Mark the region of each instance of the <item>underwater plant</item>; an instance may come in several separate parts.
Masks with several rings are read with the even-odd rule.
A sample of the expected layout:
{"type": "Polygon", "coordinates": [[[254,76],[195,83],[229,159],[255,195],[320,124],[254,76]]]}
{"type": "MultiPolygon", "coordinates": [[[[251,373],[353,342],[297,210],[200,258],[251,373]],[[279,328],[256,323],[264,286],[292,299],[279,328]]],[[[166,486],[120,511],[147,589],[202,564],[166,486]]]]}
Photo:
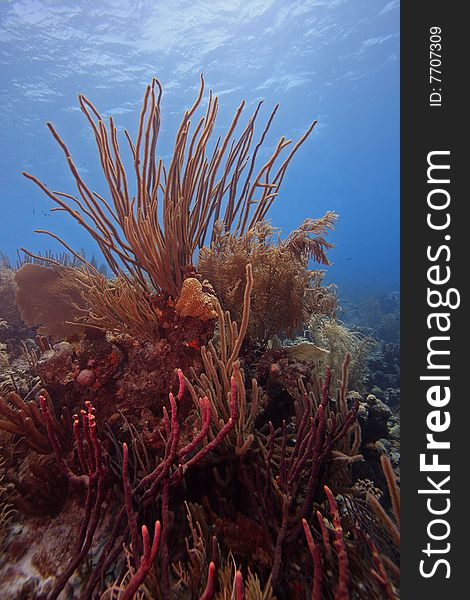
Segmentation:
{"type": "MultiPolygon", "coordinates": [[[[55,599],[59,597],[172,600],[308,598],[398,598],[396,529],[382,504],[369,498],[367,488],[354,487],[352,465],[362,460],[362,438],[358,417],[359,396],[347,394],[351,356],[347,351],[335,384],[330,368],[320,366],[321,348],[296,353],[274,348],[267,341],[305,326],[314,315],[333,315],[336,307],[335,291],[322,285],[322,271],[310,270],[310,260],[328,266],[326,234],[333,229],[336,216],[332,211],[319,219],[308,219],[283,240],[265,219],[291,160],[316,123],[284,154],[291,142],[282,137],[265,165],[256,165],[278,107],[274,109],[255,143],[255,128],[261,103],[237,136],[244,103],[240,105],[226,134],[213,140],[219,101],[210,92],[204,116],[195,116],[204,94],[203,78],[195,104],[184,113],[169,166],[156,156],[162,89],[156,78],[146,90],[135,143],[126,132],[136,182],[132,193],[112,117],[108,129],[92,102],[80,95],[80,105],[94,133],[110,199],[90,190],[74,163],[68,147],[51,124],[47,125],[64,153],[77,187],[77,195],[55,192],[32,175],[25,174],[96,240],[113,275],[109,277],[54,233],[44,232],[61,241],[73,258],[34,255],[16,271],[17,302],[28,325],[38,325],[37,351],[24,350],[37,376],[36,385],[24,396],[13,390],[0,399],[0,442],[11,499],[23,526],[0,573],[5,598],[23,597],[55,599]],[[23,572],[22,564],[33,564],[36,576],[23,572]]],[[[393,472],[385,466],[391,486],[393,472]]]]}
{"type": "Polygon", "coordinates": [[[245,279],[244,272],[247,263],[252,265],[254,280],[251,317],[248,329],[251,337],[262,345],[278,333],[291,334],[313,315],[333,315],[336,307],[336,299],[331,288],[321,287],[321,271],[309,269],[309,259],[314,258],[319,264],[328,265],[326,251],[333,246],[323,236],[333,228],[337,216],[329,211],[324,217],[315,220],[307,219],[300,228],[290,234],[286,240],[273,239],[276,231],[269,223],[261,221],[241,236],[217,229],[215,238],[210,247],[203,247],[200,252],[197,267],[202,276],[209,280],[222,304],[235,318],[239,318],[245,279]],[[322,299],[319,303],[319,287],[322,291],[322,299]]]}
{"type": "MultiPolygon", "coordinates": [[[[109,117],[109,131],[99,112],[85,96],[79,95],[80,107],[93,130],[103,171],[109,188],[110,200],[90,190],[80,175],[67,146],[51,123],[46,124],[63,151],[77,187],[78,195],[54,192],[33,175],[25,172],[25,176],[36,183],[58,206],[58,210],[65,210],[94,238],[115,275],[122,275],[124,267],[128,278],[147,291],[149,280],[155,289],[177,298],[187,271],[192,264],[195,250],[202,247],[207,239],[212,239],[211,224],[220,220],[225,231],[234,231],[236,235],[242,235],[264,219],[279,190],[291,159],[316,125],[315,120],[284,157],[284,151],[292,142],[282,136],[267,162],[261,167],[257,166],[258,153],[265,139],[278,108],[274,109],[251,155],[255,126],[262,103],[258,104],[238,139],[232,137],[245,107],[245,101],[240,104],[226,133],[215,141],[213,151],[209,150],[218,112],[218,99],[209,94],[205,115],[200,117],[192,128],[192,119],[203,98],[204,80],[202,76],[199,93],[192,107],[186,111],[176,136],[173,154],[168,168],[156,155],[161,116],[160,104],[162,93],[161,83],[155,78],[146,90],[135,142],[125,133],[133,159],[133,169],[135,177],[135,193],[131,192],[130,183],[121,154],[114,118],[109,117]]],[[[41,231],[56,238],[78,259],[82,258],[54,233],[41,231]]]]}
{"type": "MultiPolygon", "coordinates": [[[[158,338],[159,307],[157,296],[179,298],[185,281],[192,273],[209,271],[209,281],[214,285],[221,283],[215,276],[215,268],[241,290],[244,286],[243,275],[248,261],[259,271],[252,313],[259,322],[265,309],[265,299],[273,293],[273,285],[261,274],[267,270],[267,257],[273,262],[283,256],[285,289],[296,287],[290,299],[302,294],[314,276],[307,269],[308,258],[314,257],[317,262],[328,264],[325,251],[332,246],[321,236],[333,228],[336,216],[331,212],[316,221],[308,219],[276,250],[267,241],[274,231],[263,222],[274,199],[278,194],[288,165],[299,148],[315,127],[316,120],[286,154],[291,142],[282,136],[266,163],[259,167],[258,156],[278,108],[273,110],[254,149],[255,126],[261,106],[260,102],[238,138],[234,134],[246,104],[241,102],[225,135],[213,140],[219,101],[210,92],[205,114],[198,119],[193,128],[192,119],[203,98],[204,82],[202,77],[199,93],[193,106],[186,111],[176,136],[173,156],[167,168],[157,154],[161,114],[160,107],[162,88],[156,79],[147,87],[135,142],[124,132],[132,155],[135,180],[134,193],[125,168],[114,120],[110,116],[108,129],[98,111],[84,95],[79,96],[80,106],[94,133],[103,172],[109,188],[109,200],[91,190],[80,175],[67,146],[50,122],[48,127],[64,153],[77,187],[77,195],[53,191],[33,175],[24,173],[27,178],[33,181],[59,206],[55,209],[68,212],[96,241],[116,279],[111,282],[97,272],[96,268],[58,236],[50,231],[39,231],[59,240],[88,273],[88,283],[79,275],[76,282],[83,285],[82,294],[90,309],[81,319],[91,325],[128,333],[149,339],[158,338]],[[252,247],[246,260],[234,271],[232,261],[209,267],[205,242],[213,249],[220,245],[220,236],[231,233],[231,248],[226,237],[221,254],[228,257],[241,240],[252,247]],[[254,235],[267,250],[255,265],[254,235]],[[193,266],[196,249],[202,250],[198,268],[193,266]],[[294,276],[295,267],[287,265],[294,260],[301,273],[294,276]]],[[[287,323],[282,322],[280,311],[276,313],[279,323],[270,324],[267,334],[293,328],[305,314],[303,301],[287,323]]],[[[27,323],[35,320],[26,306],[23,310],[27,323]]],[[[50,259],[50,266],[60,270],[58,262],[50,259]]],[[[232,305],[223,305],[237,316],[232,305]]],[[[254,333],[259,335],[259,324],[254,333]]]]}
{"type": "Polygon", "coordinates": [[[371,351],[377,343],[372,337],[359,334],[350,329],[336,319],[320,318],[317,311],[310,319],[307,329],[304,333],[312,342],[329,351],[321,363],[329,366],[334,374],[340,374],[344,356],[348,351],[352,356],[351,363],[349,368],[350,376],[349,384],[354,390],[362,392],[367,368],[367,361],[371,351]]]}

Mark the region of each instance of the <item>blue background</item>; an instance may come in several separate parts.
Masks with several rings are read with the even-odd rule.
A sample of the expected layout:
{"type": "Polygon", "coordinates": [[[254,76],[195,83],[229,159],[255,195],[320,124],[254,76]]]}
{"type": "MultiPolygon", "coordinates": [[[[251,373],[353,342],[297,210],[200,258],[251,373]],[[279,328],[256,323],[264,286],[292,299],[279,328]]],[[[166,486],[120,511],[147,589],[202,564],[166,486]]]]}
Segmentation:
{"type": "Polygon", "coordinates": [[[320,123],[293,161],[269,217],[287,233],[308,217],[319,217],[332,208],[341,216],[331,240],[335,243],[328,280],[339,284],[339,290],[394,290],[399,286],[399,11],[398,1],[364,0],[301,1],[267,0],[202,0],[163,2],[144,0],[94,1],[10,0],[0,4],[1,132],[0,168],[1,192],[0,248],[14,259],[17,247],[24,246],[34,251],[59,250],[50,238],[32,233],[37,228],[49,229],[61,235],[72,247],[95,251],[89,237],[70,217],[49,211],[52,202],[20,174],[23,169],[32,172],[53,189],[75,193],[61,152],[44,125],[50,119],[67,142],[77,165],[92,189],[105,193],[95,145],[84,115],[78,110],[77,93],[84,92],[104,115],[113,115],[121,129],[127,128],[134,137],[145,86],[156,75],[164,85],[163,120],[159,154],[170,157],[175,132],[184,109],[191,104],[197,91],[200,72],[220,99],[218,133],[228,125],[241,99],[248,100],[248,112],[263,97],[265,118],[278,101],[281,105],[266,151],[271,150],[281,133],[296,139],[315,117],[320,123]]]}

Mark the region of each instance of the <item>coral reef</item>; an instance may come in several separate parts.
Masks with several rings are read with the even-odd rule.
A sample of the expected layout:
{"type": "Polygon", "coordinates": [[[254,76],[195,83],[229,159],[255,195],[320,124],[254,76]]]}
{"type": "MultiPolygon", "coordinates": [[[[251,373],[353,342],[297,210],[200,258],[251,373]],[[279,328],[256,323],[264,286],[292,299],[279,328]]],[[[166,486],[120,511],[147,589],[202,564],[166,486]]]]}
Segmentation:
{"type": "Polygon", "coordinates": [[[359,417],[363,425],[365,442],[363,452],[365,459],[364,463],[354,465],[355,476],[372,479],[381,487],[385,483],[379,458],[384,454],[390,457],[396,476],[399,476],[400,448],[400,330],[399,326],[400,316],[400,294],[396,291],[390,293],[378,291],[373,294],[356,292],[349,301],[344,301],[341,310],[345,325],[359,334],[359,339],[366,341],[373,338],[374,344],[366,344],[362,369],[362,386],[355,386],[364,396],[359,413],[359,417]]]}
{"type": "Polygon", "coordinates": [[[22,369],[7,352],[4,364],[13,381],[0,389],[0,455],[8,502],[0,511],[8,523],[2,530],[5,553],[0,568],[2,599],[37,598],[192,600],[235,600],[399,598],[399,499],[392,464],[380,457],[381,475],[361,473],[364,454],[386,437],[390,413],[377,398],[347,391],[351,380],[360,387],[363,374],[359,339],[331,321],[338,305],[334,288],[322,285],[323,271],[310,269],[310,260],[328,266],[326,234],[332,229],[337,215],[330,211],[322,219],[308,219],[284,240],[265,219],[291,160],[316,123],[284,154],[291,142],[282,137],[263,166],[256,163],[278,107],[273,112],[255,144],[255,128],[261,104],[235,137],[245,103],[240,105],[226,133],[213,141],[219,101],[210,93],[204,117],[196,117],[205,92],[203,79],[195,104],[184,113],[169,166],[157,154],[162,86],[155,79],[146,91],[135,143],[126,132],[136,184],[133,197],[112,117],[108,127],[91,101],[80,95],[80,106],[95,136],[110,198],[91,191],[77,169],[67,146],[51,123],[47,125],[64,153],[78,194],[54,192],[33,175],[25,174],[96,240],[113,277],[62,241],[72,258],[30,254],[16,273],[16,301],[26,322],[40,335],[22,344],[22,369]],[[304,330],[315,318],[317,338],[282,344],[279,337],[304,330]]]}
{"type": "Polygon", "coordinates": [[[368,374],[366,379],[366,383],[373,394],[385,402],[397,413],[399,406],[400,384],[400,365],[399,361],[400,347],[397,343],[386,342],[381,340],[379,347],[372,353],[368,365],[368,374]]]}

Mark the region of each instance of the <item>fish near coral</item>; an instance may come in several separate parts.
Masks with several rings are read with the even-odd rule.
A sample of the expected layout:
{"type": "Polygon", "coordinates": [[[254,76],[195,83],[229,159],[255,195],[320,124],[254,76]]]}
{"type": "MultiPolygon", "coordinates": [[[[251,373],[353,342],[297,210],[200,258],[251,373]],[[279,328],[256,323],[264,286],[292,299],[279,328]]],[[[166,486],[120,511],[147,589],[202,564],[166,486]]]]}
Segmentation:
{"type": "Polygon", "coordinates": [[[312,343],[308,342],[303,342],[290,346],[285,347],[288,353],[300,360],[312,361],[315,362],[322,359],[326,357],[330,354],[330,351],[319,347],[312,343]]]}

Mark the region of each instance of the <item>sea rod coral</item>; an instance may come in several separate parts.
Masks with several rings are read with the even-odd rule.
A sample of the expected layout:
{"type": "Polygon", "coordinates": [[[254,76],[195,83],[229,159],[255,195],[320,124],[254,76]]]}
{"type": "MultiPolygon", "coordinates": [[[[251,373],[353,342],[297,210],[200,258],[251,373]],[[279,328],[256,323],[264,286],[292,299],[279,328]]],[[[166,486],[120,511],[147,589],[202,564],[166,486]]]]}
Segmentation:
{"type": "MultiPolygon", "coordinates": [[[[108,284],[92,265],[55,233],[40,230],[60,241],[87,269],[90,283],[84,285],[83,294],[91,308],[84,318],[89,325],[112,326],[118,330],[143,335],[144,323],[157,323],[161,310],[158,295],[179,297],[184,279],[191,274],[196,250],[211,242],[223,231],[242,236],[263,222],[274,199],[278,195],[289,162],[317,124],[315,120],[296,143],[281,137],[267,162],[260,166],[259,154],[278,108],[274,109],[255,145],[255,127],[261,107],[260,102],[237,138],[235,131],[240,126],[245,102],[240,104],[225,135],[218,138],[210,151],[218,110],[218,100],[210,92],[204,116],[196,118],[196,112],[203,99],[205,82],[202,77],[199,93],[192,107],[186,111],[176,136],[174,152],[168,167],[156,154],[161,117],[161,85],[156,79],[147,87],[135,143],[126,131],[126,138],[133,158],[134,194],[124,163],[114,120],[110,116],[108,129],[95,106],[83,95],[79,96],[80,106],[94,134],[104,175],[109,189],[109,200],[89,188],[76,167],[69,148],[51,123],[47,126],[64,153],[77,187],[77,194],[55,192],[33,175],[23,174],[33,181],[58,205],[54,210],[66,211],[93,237],[117,279],[108,284]]],[[[320,262],[327,263],[325,252],[330,246],[319,234],[331,229],[336,215],[329,213],[321,220],[313,221],[307,219],[291,237],[288,244],[290,255],[312,256],[320,262]]],[[[159,336],[155,326],[149,325],[154,337],[159,336]]],[[[309,276],[305,274],[303,286],[308,288],[309,276]]]]}
{"type": "MultiPolygon", "coordinates": [[[[16,272],[16,301],[25,321],[39,333],[31,366],[38,381],[26,394],[10,390],[0,398],[0,460],[11,512],[5,536],[5,559],[0,566],[1,598],[194,600],[325,599],[398,598],[398,529],[378,499],[354,481],[353,466],[363,459],[358,394],[348,394],[350,356],[347,352],[335,375],[317,359],[328,351],[291,352],[273,345],[275,339],[305,330],[313,315],[333,318],[336,306],[335,290],[322,284],[323,271],[311,269],[311,260],[326,268],[336,214],[330,212],[318,219],[308,219],[283,240],[266,218],[293,157],[315,127],[315,121],[295,144],[282,136],[264,162],[260,162],[278,106],[258,132],[261,103],[243,124],[243,101],[224,134],[216,138],[219,99],[205,92],[203,77],[196,100],[184,114],[168,165],[158,154],[162,88],[156,78],[146,89],[135,140],[124,134],[132,160],[127,171],[116,124],[111,116],[108,123],[83,94],[78,100],[95,139],[109,194],[93,192],[82,176],[66,143],[51,123],[47,126],[61,149],[76,186],[76,194],[55,191],[32,174],[24,174],[95,239],[112,274],[111,278],[54,232],[41,231],[61,242],[73,258],[27,253],[29,258],[16,272]]],[[[390,465],[383,461],[394,512],[398,512],[398,495],[390,465]]]]}

